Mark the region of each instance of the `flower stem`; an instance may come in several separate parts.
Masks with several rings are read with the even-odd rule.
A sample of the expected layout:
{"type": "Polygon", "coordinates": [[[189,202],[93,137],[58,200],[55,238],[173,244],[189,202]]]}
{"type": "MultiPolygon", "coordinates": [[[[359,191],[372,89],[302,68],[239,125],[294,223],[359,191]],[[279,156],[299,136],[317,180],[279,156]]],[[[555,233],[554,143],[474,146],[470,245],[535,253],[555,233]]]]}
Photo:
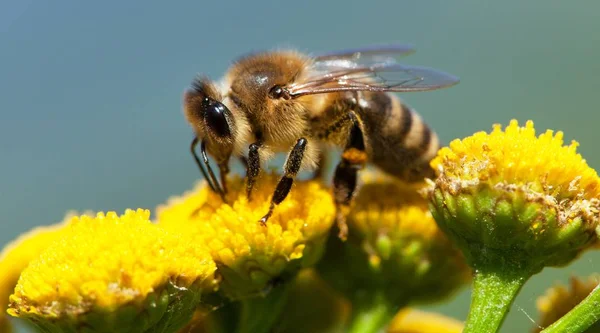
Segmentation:
{"type": "Polygon", "coordinates": [[[523,285],[529,278],[532,275],[529,270],[517,269],[496,266],[492,268],[478,269],[475,272],[470,311],[466,321],[463,333],[485,332],[490,333],[497,332],[502,324],[511,306],[514,299],[523,285]]]}
{"type": "Polygon", "coordinates": [[[257,297],[246,299],[241,302],[241,313],[237,333],[268,333],[273,331],[273,327],[279,318],[288,297],[290,287],[290,283],[286,283],[273,288],[265,297],[257,297]]]}
{"type": "Polygon", "coordinates": [[[579,333],[584,332],[595,323],[599,321],[600,317],[600,306],[597,305],[600,303],[600,286],[597,286],[585,299],[568,313],[553,324],[542,331],[542,333],[553,333],[564,332],[579,333]]]}
{"type": "Polygon", "coordinates": [[[352,301],[352,315],[347,332],[350,333],[372,333],[383,332],[398,311],[399,306],[392,306],[381,293],[371,293],[357,292],[352,301]]]}

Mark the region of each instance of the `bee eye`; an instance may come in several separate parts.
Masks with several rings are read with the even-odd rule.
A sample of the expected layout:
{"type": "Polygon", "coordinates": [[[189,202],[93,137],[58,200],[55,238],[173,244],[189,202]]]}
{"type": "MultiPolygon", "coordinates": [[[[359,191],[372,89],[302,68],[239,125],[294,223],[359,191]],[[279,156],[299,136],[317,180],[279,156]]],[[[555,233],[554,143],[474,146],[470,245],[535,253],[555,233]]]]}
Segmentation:
{"type": "Polygon", "coordinates": [[[221,103],[217,101],[212,101],[207,98],[203,101],[203,105],[205,108],[204,118],[207,126],[216,136],[223,138],[231,137],[231,133],[229,125],[227,121],[226,115],[229,111],[226,106],[221,103]]]}

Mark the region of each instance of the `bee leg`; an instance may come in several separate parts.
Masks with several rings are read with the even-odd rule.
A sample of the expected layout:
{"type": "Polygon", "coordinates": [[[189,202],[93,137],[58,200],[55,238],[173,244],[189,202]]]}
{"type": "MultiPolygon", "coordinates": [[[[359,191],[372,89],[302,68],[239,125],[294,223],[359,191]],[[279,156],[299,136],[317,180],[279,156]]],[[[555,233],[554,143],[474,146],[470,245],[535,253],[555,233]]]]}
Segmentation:
{"type": "Polygon", "coordinates": [[[260,172],[260,162],[259,149],[263,144],[259,142],[254,142],[249,147],[249,151],[248,158],[246,163],[247,169],[247,196],[248,200],[251,200],[251,195],[253,187],[260,172]]]}
{"type": "Polygon", "coordinates": [[[334,198],[336,206],[336,220],[339,231],[338,235],[340,239],[345,240],[348,234],[348,228],[346,223],[346,219],[357,188],[357,174],[359,170],[363,168],[367,158],[363,133],[357,117],[353,112],[349,112],[353,123],[350,131],[350,135],[342,156],[341,160],[338,164],[335,171],[333,183],[334,198]]]}
{"type": "Polygon", "coordinates": [[[209,177],[213,184],[216,191],[221,197],[224,203],[225,201],[226,203],[225,192],[222,186],[218,182],[210,164],[207,153],[206,152],[206,147],[204,142],[200,143],[201,150],[201,154],[203,163],[206,167],[208,172],[209,177]]]}
{"type": "Polygon", "coordinates": [[[225,163],[219,164],[219,169],[221,184],[224,194],[227,194],[228,191],[227,186],[227,176],[229,172],[229,167],[227,162],[223,162],[225,163]]]}
{"type": "Polygon", "coordinates": [[[270,207],[268,213],[259,221],[263,224],[265,224],[272,214],[275,207],[283,201],[288,195],[293,183],[295,177],[300,169],[308,141],[304,138],[300,138],[290,152],[284,166],[284,174],[278,183],[272,197],[270,207]]]}

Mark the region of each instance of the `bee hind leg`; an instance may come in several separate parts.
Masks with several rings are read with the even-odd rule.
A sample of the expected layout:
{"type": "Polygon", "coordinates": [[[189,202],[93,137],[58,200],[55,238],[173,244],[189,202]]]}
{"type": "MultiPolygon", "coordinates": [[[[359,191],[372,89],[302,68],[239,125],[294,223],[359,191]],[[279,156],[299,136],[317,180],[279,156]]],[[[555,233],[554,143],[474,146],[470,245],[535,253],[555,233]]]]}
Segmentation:
{"type": "Polygon", "coordinates": [[[342,157],[336,168],[334,175],[333,184],[334,198],[336,206],[336,220],[339,231],[338,235],[340,239],[345,240],[348,234],[348,229],[346,219],[356,192],[358,171],[363,168],[367,160],[364,138],[363,132],[358,119],[354,112],[349,112],[353,123],[350,130],[349,137],[343,152],[342,157]]]}
{"type": "Polygon", "coordinates": [[[265,224],[273,213],[275,207],[283,201],[288,195],[293,183],[294,179],[299,171],[302,164],[302,162],[307,145],[307,139],[303,138],[299,138],[290,152],[284,166],[284,174],[279,181],[272,197],[269,210],[265,216],[260,219],[260,223],[265,224]]]}

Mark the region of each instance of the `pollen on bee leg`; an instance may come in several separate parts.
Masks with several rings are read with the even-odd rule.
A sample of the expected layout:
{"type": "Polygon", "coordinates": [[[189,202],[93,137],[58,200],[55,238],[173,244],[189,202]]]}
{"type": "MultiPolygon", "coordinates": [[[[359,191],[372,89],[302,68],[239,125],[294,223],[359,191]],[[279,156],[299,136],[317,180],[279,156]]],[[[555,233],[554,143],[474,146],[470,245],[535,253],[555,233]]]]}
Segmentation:
{"type": "Polygon", "coordinates": [[[350,206],[348,205],[338,205],[336,213],[336,223],[339,229],[338,236],[341,240],[345,241],[347,239],[348,233],[347,217],[350,212],[350,206]]]}
{"type": "Polygon", "coordinates": [[[356,148],[350,148],[343,152],[342,157],[345,160],[351,163],[352,164],[362,164],[366,163],[367,159],[367,155],[365,151],[360,150],[356,148]]]}

